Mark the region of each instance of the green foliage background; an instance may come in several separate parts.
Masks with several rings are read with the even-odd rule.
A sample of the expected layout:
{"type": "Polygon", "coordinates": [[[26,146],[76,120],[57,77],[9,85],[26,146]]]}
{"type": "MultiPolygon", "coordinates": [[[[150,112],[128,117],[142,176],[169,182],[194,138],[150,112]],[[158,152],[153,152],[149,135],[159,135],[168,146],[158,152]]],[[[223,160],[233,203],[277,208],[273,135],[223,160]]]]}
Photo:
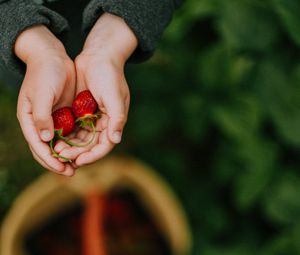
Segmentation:
{"type": "MultiPolygon", "coordinates": [[[[157,169],[172,185],[187,210],[194,237],[193,254],[214,255],[238,255],[259,254],[263,255],[300,254],[300,57],[300,0],[187,0],[165,33],[159,48],[153,58],[145,64],[129,66],[127,71],[132,97],[131,109],[122,144],[114,151],[136,156],[157,169]]],[[[16,96],[12,92],[2,91],[0,101],[1,112],[7,117],[0,119],[0,210],[2,217],[13,199],[28,183],[42,172],[29,154],[14,116],[16,96]]]]}

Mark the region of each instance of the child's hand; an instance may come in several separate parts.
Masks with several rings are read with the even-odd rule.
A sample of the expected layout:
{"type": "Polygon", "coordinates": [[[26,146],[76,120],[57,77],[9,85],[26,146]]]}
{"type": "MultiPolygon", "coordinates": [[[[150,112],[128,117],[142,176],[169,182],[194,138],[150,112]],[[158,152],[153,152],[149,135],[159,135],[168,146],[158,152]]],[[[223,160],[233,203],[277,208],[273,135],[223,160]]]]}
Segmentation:
{"type": "MultiPolygon", "coordinates": [[[[113,149],[114,145],[120,142],[124,126],[126,122],[128,113],[130,97],[128,86],[124,74],[124,66],[126,61],[135,49],[137,45],[137,39],[133,33],[122,19],[116,16],[105,13],[101,17],[96,23],[89,35],[85,43],[82,53],[77,57],[75,62],[77,75],[77,93],[85,89],[89,89],[98,103],[99,108],[101,112],[101,118],[97,121],[96,126],[97,134],[94,143],[86,147],[81,148],[75,147],[71,147],[62,142],[58,143],[55,149],[62,156],[75,160],[76,165],[80,166],[91,163],[103,157],[113,149]]],[[[74,142],[79,143],[91,136],[91,132],[82,130],[73,139],[74,142]]]]}
{"type": "Polygon", "coordinates": [[[26,73],[18,98],[17,116],[22,130],[34,157],[39,163],[47,169],[65,175],[70,176],[74,174],[74,167],[69,164],[63,164],[58,159],[54,158],[47,143],[53,138],[54,132],[53,122],[51,117],[52,111],[61,106],[71,105],[75,92],[76,75],[73,61],[68,57],[62,44],[45,26],[40,25],[25,30],[17,39],[15,46],[15,53],[27,66],[26,73]]]}

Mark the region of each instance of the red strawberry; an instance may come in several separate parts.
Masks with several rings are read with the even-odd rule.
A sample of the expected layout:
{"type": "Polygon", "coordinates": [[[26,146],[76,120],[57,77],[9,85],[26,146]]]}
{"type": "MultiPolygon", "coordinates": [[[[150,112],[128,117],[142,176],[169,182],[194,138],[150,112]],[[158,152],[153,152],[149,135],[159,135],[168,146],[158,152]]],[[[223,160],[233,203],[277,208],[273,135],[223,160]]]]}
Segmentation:
{"type": "Polygon", "coordinates": [[[60,135],[65,136],[66,136],[73,132],[73,131],[75,127],[75,119],[71,107],[64,107],[57,110],[52,113],[52,117],[54,122],[54,128],[59,132],[61,132],[60,135]]]}
{"type": "Polygon", "coordinates": [[[64,137],[66,136],[73,132],[75,128],[75,118],[73,114],[72,109],[71,107],[62,107],[52,113],[53,123],[54,121],[55,136],[49,143],[52,154],[54,157],[62,159],[69,162],[73,162],[71,160],[65,157],[59,155],[54,149],[54,144],[56,140],[62,140],[68,143],[68,139],[64,137]]]}
{"type": "Polygon", "coordinates": [[[76,144],[66,139],[63,140],[69,144],[69,145],[79,147],[84,147],[88,145],[93,142],[94,139],[96,134],[95,126],[94,121],[100,117],[100,115],[96,113],[97,109],[98,109],[98,105],[96,101],[89,90],[84,90],[77,95],[72,104],[72,109],[74,114],[77,118],[75,123],[78,123],[80,127],[88,127],[92,129],[92,135],[90,139],[86,142],[81,144],[76,144]]]}
{"type": "Polygon", "coordinates": [[[96,101],[93,96],[89,90],[84,90],[77,95],[73,102],[72,107],[74,113],[77,118],[82,118],[91,116],[91,118],[96,111],[98,107],[98,105],[96,101]]]}

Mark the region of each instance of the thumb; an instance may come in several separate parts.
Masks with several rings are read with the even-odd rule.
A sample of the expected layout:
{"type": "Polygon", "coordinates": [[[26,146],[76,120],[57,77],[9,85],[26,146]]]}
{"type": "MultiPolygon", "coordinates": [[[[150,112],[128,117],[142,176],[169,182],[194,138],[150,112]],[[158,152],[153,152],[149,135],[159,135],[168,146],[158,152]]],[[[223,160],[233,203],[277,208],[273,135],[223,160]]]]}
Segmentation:
{"type": "Polygon", "coordinates": [[[34,101],[32,103],[32,110],[33,120],[38,133],[42,141],[47,142],[48,142],[53,138],[54,134],[54,128],[52,116],[53,99],[54,98],[48,94],[50,93],[46,93],[44,94],[36,97],[34,101]]]}
{"type": "Polygon", "coordinates": [[[127,120],[127,112],[124,105],[123,101],[120,96],[120,98],[117,98],[117,100],[109,100],[110,103],[107,106],[107,113],[109,117],[108,124],[108,136],[109,140],[113,143],[120,143],[124,126],[127,120]]]}

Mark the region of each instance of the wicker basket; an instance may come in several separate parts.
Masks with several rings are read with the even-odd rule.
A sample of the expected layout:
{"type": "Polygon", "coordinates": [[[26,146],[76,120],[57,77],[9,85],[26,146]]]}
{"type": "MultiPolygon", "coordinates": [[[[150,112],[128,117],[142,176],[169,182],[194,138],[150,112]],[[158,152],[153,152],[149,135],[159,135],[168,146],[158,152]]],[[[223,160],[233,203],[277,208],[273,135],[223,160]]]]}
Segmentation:
{"type": "Polygon", "coordinates": [[[45,174],[28,187],[17,199],[4,221],[1,229],[0,250],[0,255],[28,255],[25,251],[23,245],[24,238],[29,231],[45,221],[52,215],[58,213],[68,206],[73,204],[84,196],[89,192],[99,192],[105,193],[118,186],[127,187],[138,195],[144,206],[149,211],[160,230],[169,244],[174,255],[185,255],[189,254],[191,247],[191,232],[187,223],[185,212],[170,188],[152,169],[139,161],[131,158],[113,157],[109,157],[92,165],[80,169],[73,178],[66,178],[51,174],[45,174]]]}

